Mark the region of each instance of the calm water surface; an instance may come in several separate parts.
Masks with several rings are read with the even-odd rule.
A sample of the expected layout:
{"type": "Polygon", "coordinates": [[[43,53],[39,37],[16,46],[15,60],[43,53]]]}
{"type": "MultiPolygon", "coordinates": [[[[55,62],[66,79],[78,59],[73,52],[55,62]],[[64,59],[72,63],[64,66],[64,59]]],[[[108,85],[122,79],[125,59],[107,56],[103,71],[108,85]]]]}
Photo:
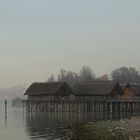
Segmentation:
{"type": "Polygon", "coordinates": [[[66,140],[70,138],[70,130],[66,127],[68,126],[68,122],[67,118],[68,116],[61,113],[59,114],[45,113],[29,114],[23,113],[23,112],[22,108],[8,108],[7,113],[6,115],[4,109],[0,109],[0,140],[64,140],[62,139],[66,140]]]}
{"type": "MultiPolygon", "coordinates": [[[[23,108],[8,108],[7,113],[5,113],[5,110],[1,108],[0,111],[0,140],[69,140],[71,136],[71,132],[68,128],[69,125],[77,123],[83,123],[94,120],[99,120],[105,118],[109,119],[109,114],[103,114],[88,113],[88,112],[81,114],[83,113],[64,113],[60,112],[56,113],[29,113],[23,112],[23,108]]],[[[114,115],[114,119],[119,118],[121,118],[116,115],[114,115]]]]}

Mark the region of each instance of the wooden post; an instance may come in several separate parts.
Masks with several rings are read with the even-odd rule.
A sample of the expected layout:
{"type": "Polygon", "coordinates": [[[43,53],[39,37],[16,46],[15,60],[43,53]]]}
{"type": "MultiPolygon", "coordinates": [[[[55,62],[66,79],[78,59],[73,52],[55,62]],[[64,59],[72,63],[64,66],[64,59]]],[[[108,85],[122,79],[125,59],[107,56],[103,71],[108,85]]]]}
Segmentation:
{"type": "Polygon", "coordinates": [[[5,99],[5,112],[7,112],[7,99],[5,99]]]}
{"type": "Polygon", "coordinates": [[[118,113],[118,102],[116,100],[115,105],[115,113],[117,119],[118,113]]]}
{"type": "Polygon", "coordinates": [[[94,112],[96,115],[96,106],[97,108],[96,104],[96,100],[94,100],[94,112]]]}
{"type": "Polygon", "coordinates": [[[112,101],[110,101],[110,119],[112,119],[112,101]]]}

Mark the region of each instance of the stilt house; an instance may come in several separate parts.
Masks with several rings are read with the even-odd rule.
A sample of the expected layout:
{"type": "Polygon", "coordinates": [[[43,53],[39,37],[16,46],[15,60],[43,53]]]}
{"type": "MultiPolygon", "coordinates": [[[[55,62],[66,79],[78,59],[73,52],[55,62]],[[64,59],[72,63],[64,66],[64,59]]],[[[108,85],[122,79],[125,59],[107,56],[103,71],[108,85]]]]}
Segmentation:
{"type": "Polygon", "coordinates": [[[118,82],[110,81],[94,81],[96,82],[88,83],[80,83],[74,86],[73,90],[74,94],[75,95],[77,100],[80,99],[85,99],[90,100],[94,98],[107,97],[119,97],[117,96],[121,97],[122,95],[122,89],[119,83],[118,82]]]}
{"type": "Polygon", "coordinates": [[[49,83],[47,82],[43,83],[39,83],[35,82],[37,83],[33,83],[27,90],[24,95],[27,95],[27,98],[28,100],[43,101],[57,100],[72,99],[73,97],[73,93],[71,89],[68,84],[64,82],[59,82],[49,83]]]}
{"type": "Polygon", "coordinates": [[[123,88],[123,93],[122,97],[140,97],[140,85],[136,83],[137,84],[127,84],[126,86],[122,86],[123,88]]]}

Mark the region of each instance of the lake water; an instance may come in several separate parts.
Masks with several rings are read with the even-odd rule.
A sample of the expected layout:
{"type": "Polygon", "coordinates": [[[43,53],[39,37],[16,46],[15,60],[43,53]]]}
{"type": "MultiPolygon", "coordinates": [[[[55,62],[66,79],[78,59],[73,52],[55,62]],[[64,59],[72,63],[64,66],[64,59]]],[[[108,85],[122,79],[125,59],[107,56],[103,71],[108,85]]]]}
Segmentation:
{"type": "MultiPolygon", "coordinates": [[[[54,113],[28,113],[24,112],[22,108],[9,108],[7,109],[7,113],[5,113],[5,110],[1,108],[0,111],[0,140],[69,140],[71,135],[71,131],[68,128],[69,125],[77,123],[83,123],[89,121],[102,119],[105,115],[106,114],[102,114],[98,115],[94,113],[64,113],[60,112],[54,113]]],[[[109,115],[105,117],[109,118],[109,115]]],[[[114,116],[115,119],[118,116],[114,116]]]]}
{"type": "Polygon", "coordinates": [[[62,139],[66,140],[70,138],[70,132],[68,128],[67,127],[68,125],[65,118],[62,118],[65,116],[57,114],[57,116],[51,113],[45,114],[47,113],[29,114],[23,113],[23,112],[22,108],[8,108],[7,113],[6,115],[4,109],[0,109],[0,140],[57,140],[62,139]]]}

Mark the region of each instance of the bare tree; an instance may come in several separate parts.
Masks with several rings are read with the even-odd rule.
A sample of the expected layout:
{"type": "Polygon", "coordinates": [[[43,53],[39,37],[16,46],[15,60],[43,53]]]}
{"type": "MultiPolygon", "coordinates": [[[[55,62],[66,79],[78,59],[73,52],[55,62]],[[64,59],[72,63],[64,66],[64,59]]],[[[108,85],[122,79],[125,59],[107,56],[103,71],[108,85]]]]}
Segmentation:
{"type": "Polygon", "coordinates": [[[52,75],[48,78],[47,82],[48,82],[52,83],[56,81],[54,75],[52,75]]]}
{"type": "Polygon", "coordinates": [[[78,77],[77,73],[76,73],[72,71],[67,71],[63,69],[59,71],[61,72],[58,74],[58,81],[61,82],[67,82],[72,88],[78,81],[78,77]]]}
{"type": "Polygon", "coordinates": [[[61,82],[65,81],[66,79],[66,71],[67,70],[61,69],[59,74],[58,75],[58,81],[61,82]]]}
{"type": "Polygon", "coordinates": [[[83,66],[81,70],[80,69],[79,77],[79,81],[82,82],[91,82],[95,81],[95,75],[91,69],[91,68],[87,66],[83,66]]]}

